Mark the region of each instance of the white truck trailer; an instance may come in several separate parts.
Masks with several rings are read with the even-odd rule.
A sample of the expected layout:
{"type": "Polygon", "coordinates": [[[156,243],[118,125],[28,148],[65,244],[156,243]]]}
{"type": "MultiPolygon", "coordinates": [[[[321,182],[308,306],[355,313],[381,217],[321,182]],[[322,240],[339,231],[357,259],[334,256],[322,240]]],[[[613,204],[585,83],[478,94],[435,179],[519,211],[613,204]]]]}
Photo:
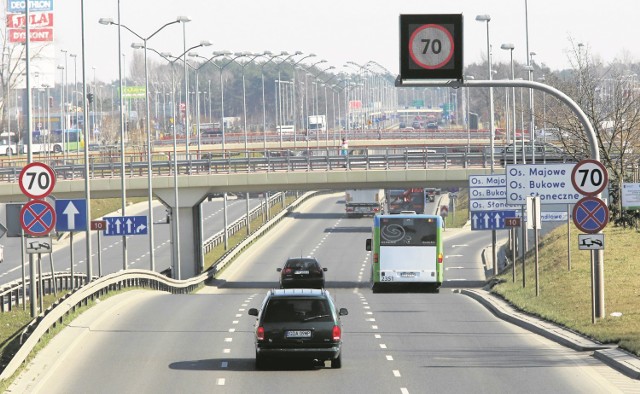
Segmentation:
{"type": "Polygon", "coordinates": [[[354,217],[373,216],[377,214],[383,214],[385,211],[386,201],[384,189],[369,189],[367,190],[346,190],[345,195],[345,211],[348,218],[354,217]]]}

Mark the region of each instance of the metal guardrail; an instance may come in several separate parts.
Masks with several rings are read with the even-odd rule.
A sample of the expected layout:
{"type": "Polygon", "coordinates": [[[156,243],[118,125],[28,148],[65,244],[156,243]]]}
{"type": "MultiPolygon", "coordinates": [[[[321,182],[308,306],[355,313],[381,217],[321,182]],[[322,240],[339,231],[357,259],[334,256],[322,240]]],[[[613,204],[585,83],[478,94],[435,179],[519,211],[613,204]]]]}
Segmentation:
{"type": "MultiPolygon", "coordinates": [[[[465,147],[454,148],[446,147],[411,148],[360,147],[352,150],[349,156],[341,156],[336,148],[290,150],[292,149],[258,151],[254,150],[199,154],[177,159],[178,174],[192,175],[197,174],[220,174],[295,171],[327,171],[346,168],[355,170],[396,169],[445,169],[453,167],[462,168],[477,167],[486,168],[490,166],[490,153],[486,150],[465,152],[465,147]]],[[[100,155],[92,156],[89,168],[90,178],[107,178],[120,177],[121,169],[119,156],[100,155]]],[[[57,159],[41,160],[52,167],[59,179],[84,178],[85,167],[81,158],[62,160],[57,159]]],[[[174,163],[167,155],[154,154],[151,171],[154,176],[168,176],[173,174],[174,163]]],[[[25,161],[5,161],[0,169],[0,182],[15,182],[25,161]]],[[[147,176],[148,172],[147,162],[142,157],[131,158],[125,165],[126,177],[147,176]]],[[[536,155],[536,163],[555,162],[564,162],[567,158],[557,155],[536,155]]],[[[495,165],[500,166],[511,161],[513,156],[503,153],[494,155],[495,165]]]]}
{"type": "Polygon", "coordinates": [[[223,256],[217,263],[208,270],[200,275],[186,280],[176,280],[152,271],[132,269],[117,272],[97,279],[81,287],[76,289],[31,322],[24,330],[21,336],[22,345],[18,351],[0,374],[0,380],[5,380],[13,375],[24,362],[43,336],[63,321],[64,317],[73,312],[78,308],[110,292],[132,287],[139,287],[168,292],[174,294],[183,294],[191,292],[213,277],[256,239],[272,228],[292,210],[318,192],[307,192],[245,239],[236,247],[223,256]]]}

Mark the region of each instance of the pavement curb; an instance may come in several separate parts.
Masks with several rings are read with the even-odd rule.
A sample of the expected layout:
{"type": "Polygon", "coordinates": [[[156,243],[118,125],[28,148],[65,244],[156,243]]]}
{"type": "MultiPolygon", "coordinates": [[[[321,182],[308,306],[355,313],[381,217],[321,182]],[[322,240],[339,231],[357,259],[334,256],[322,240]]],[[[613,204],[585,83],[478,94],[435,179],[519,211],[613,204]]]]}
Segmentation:
{"type": "Polygon", "coordinates": [[[640,379],[640,359],[614,345],[604,345],[567,329],[519,311],[502,299],[485,290],[469,289],[459,289],[455,291],[470,297],[477,301],[488,309],[497,317],[549,339],[569,348],[579,351],[594,351],[593,356],[609,366],[634,379],[640,379]]]}

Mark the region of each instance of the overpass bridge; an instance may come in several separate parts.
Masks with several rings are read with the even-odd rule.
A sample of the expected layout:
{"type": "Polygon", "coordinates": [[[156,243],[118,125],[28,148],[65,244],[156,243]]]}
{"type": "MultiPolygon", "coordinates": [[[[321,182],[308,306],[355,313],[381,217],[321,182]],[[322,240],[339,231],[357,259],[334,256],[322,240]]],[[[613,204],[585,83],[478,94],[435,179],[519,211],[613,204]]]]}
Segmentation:
{"type": "MultiPolygon", "coordinates": [[[[385,147],[373,145],[353,148],[349,156],[340,156],[334,146],[317,149],[249,151],[221,154],[212,153],[197,159],[179,158],[177,177],[173,173],[174,164],[168,155],[154,153],[151,180],[154,197],[180,216],[180,249],[181,271],[185,278],[197,275],[203,256],[198,249],[203,243],[200,225],[202,218],[200,203],[211,195],[227,192],[251,192],[332,189],[437,187],[442,188],[467,186],[469,175],[491,175],[490,155],[486,150],[462,151],[439,147],[434,144],[427,147],[385,147]],[[178,207],[174,197],[175,188],[174,177],[179,191],[178,207]]],[[[118,157],[93,156],[89,174],[91,198],[120,198],[122,194],[121,164],[118,157]]],[[[57,181],[52,195],[59,199],[86,198],[83,162],[52,160],[48,163],[56,173],[57,181]]],[[[146,161],[125,162],[124,186],[128,197],[147,197],[149,176],[146,161]]],[[[23,202],[27,200],[16,182],[22,166],[0,166],[0,202],[23,202]]],[[[494,174],[504,173],[504,168],[498,164],[500,160],[498,155],[494,164],[494,174]]]]}

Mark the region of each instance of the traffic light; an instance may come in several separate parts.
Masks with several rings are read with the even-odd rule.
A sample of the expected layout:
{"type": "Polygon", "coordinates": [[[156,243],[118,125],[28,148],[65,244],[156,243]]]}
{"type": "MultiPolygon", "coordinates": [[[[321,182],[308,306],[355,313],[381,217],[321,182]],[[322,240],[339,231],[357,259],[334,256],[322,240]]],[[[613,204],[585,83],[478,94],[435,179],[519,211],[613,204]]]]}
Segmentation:
{"type": "Polygon", "coordinates": [[[95,94],[89,93],[88,92],[87,97],[89,104],[93,103],[94,95],[95,94]]]}

